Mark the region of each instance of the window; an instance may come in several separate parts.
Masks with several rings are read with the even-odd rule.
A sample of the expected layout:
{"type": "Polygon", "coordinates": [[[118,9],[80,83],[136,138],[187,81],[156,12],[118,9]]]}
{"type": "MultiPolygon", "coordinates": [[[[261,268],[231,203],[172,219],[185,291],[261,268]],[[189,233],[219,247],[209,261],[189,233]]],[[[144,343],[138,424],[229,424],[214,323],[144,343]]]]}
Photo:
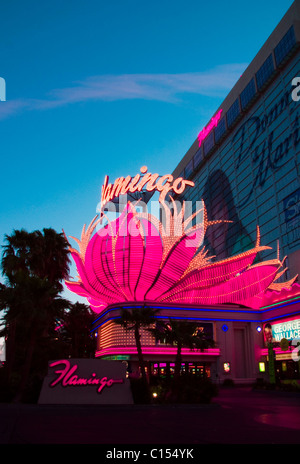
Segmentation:
{"type": "Polygon", "coordinates": [[[256,93],[255,83],[254,78],[248,83],[248,84],[242,92],[240,96],[242,109],[245,109],[253,99],[256,93]]]}
{"type": "Polygon", "coordinates": [[[194,156],[194,167],[197,168],[203,159],[202,148],[201,146],[197,151],[195,155],[194,156]]]}
{"type": "Polygon", "coordinates": [[[226,123],[225,118],[222,118],[219,122],[215,129],[215,141],[218,142],[222,137],[225,134],[226,130],[226,123]]]}
{"type": "Polygon", "coordinates": [[[292,26],[278,44],[275,49],[275,56],[277,67],[281,64],[291,51],[296,43],[296,38],[295,36],[294,27],[292,26]]]}
{"type": "Polygon", "coordinates": [[[205,155],[209,153],[209,151],[213,148],[214,144],[214,134],[212,131],[206,138],[203,143],[204,149],[204,153],[205,155]]]}
{"type": "Polygon", "coordinates": [[[187,178],[192,174],[193,170],[193,158],[187,165],[185,168],[185,178],[187,178]]]}
{"type": "Polygon", "coordinates": [[[272,53],[266,60],[256,74],[257,84],[258,89],[261,90],[264,85],[266,84],[273,74],[275,70],[274,65],[272,53]]]}
{"type": "Polygon", "coordinates": [[[235,121],[239,115],[240,113],[239,103],[238,98],[229,109],[227,112],[227,122],[229,128],[235,121]]]}
{"type": "Polygon", "coordinates": [[[184,179],[185,175],[184,169],[179,176],[179,177],[184,179]]]}

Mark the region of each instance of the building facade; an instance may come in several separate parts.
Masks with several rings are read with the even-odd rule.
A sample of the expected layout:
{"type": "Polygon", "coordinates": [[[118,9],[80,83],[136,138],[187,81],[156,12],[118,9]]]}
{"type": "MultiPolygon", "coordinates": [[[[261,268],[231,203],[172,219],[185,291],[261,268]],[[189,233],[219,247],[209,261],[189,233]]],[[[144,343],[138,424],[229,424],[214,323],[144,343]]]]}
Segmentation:
{"type": "MultiPolygon", "coordinates": [[[[124,311],[144,310],[145,305],[157,310],[156,321],[189,321],[197,324],[197,330],[215,341],[215,347],[199,350],[182,349],[182,371],[208,377],[217,383],[229,379],[239,383],[253,383],[258,378],[270,379],[272,372],[280,379],[299,379],[299,360],[297,344],[300,339],[300,287],[297,276],[300,272],[300,88],[296,79],[300,74],[300,1],[296,0],[290,9],[198,137],[171,175],[161,176],[149,174],[145,165],[137,176],[118,179],[112,184],[105,180],[102,199],[115,201],[119,195],[130,193],[133,204],[143,191],[159,190],[163,202],[168,192],[181,204],[188,201],[194,211],[203,200],[205,206],[200,228],[194,223],[192,232],[197,234],[198,245],[183,248],[191,237],[188,232],[179,237],[161,234],[160,224],[137,214],[131,206],[112,224],[106,227],[113,232],[107,235],[94,234],[96,222],[83,230],[78,251],[70,248],[78,270],[79,280],[66,283],[69,289],[86,298],[96,314],[92,330],[97,337],[96,358],[125,360],[130,374],[139,372],[137,347],[133,333],[116,323],[124,311]],[[126,214],[131,218],[133,226],[123,225],[126,214]],[[195,253],[199,243],[203,252],[195,253]],[[146,229],[159,234],[145,234],[146,229]]],[[[177,348],[156,339],[145,327],[141,332],[141,343],[148,374],[165,376],[173,374],[177,348]]]]}
{"type": "MultiPolygon", "coordinates": [[[[266,329],[270,323],[272,332],[272,347],[274,355],[276,378],[280,380],[300,379],[299,358],[297,343],[300,339],[300,287],[294,289],[296,296],[287,291],[285,296],[280,294],[280,300],[257,309],[228,305],[208,306],[164,305],[166,306],[152,304],[152,308],[160,308],[159,317],[165,320],[173,319],[196,322],[200,330],[216,341],[215,347],[203,350],[190,350],[186,347],[182,351],[182,372],[187,372],[210,378],[215,383],[220,384],[229,379],[238,384],[253,384],[260,378],[270,382],[268,340],[266,329]],[[288,347],[284,346],[280,343],[283,338],[288,340],[288,347]]],[[[121,314],[120,305],[115,305],[108,308],[105,312],[95,319],[93,330],[97,336],[97,344],[96,357],[111,360],[123,360],[127,362],[129,373],[134,374],[138,372],[138,356],[133,332],[124,330],[121,326],[116,325],[115,321],[121,314]]],[[[177,346],[168,346],[158,341],[145,329],[141,329],[141,340],[146,368],[149,375],[159,375],[164,376],[174,373],[177,346]]],[[[133,305],[124,304],[129,310],[133,305]]]]}
{"type": "MultiPolygon", "coordinates": [[[[285,262],[284,278],[289,279],[300,274],[300,137],[299,126],[300,102],[297,87],[300,81],[300,2],[296,0],[240,78],[174,171],[175,176],[181,175],[195,182],[195,188],[184,193],[180,198],[194,203],[202,198],[207,206],[209,220],[223,219],[232,221],[209,231],[206,241],[207,248],[220,259],[248,249],[255,238],[257,224],[260,228],[262,243],[270,247],[261,254],[266,259],[273,259],[277,252],[285,262]]],[[[274,326],[273,331],[286,321],[285,309],[289,308],[291,312],[288,317],[297,327],[300,316],[297,298],[291,306],[285,306],[288,294],[283,291],[276,297],[285,301],[282,305],[282,314],[278,310],[275,316],[264,309],[260,322],[274,326]]],[[[279,353],[277,357],[277,371],[283,375],[289,368],[293,376],[298,369],[291,359],[291,353],[279,353]]],[[[284,332],[287,337],[292,340],[291,332],[284,332]]],[[[278,342],[280,337],[275,340],[273,332],[273,341],[278,342]]]]}
{"type": "Polygon", "coordinates": [[[299,126],[300,102],[293,80],[298,77],[300,83],[300,2],[296,1],[241,77],[217,111],[218,121],[203,140],[201,133],[174,171],[175,176],[182,176],[195,181],[195,189],[185,191],[184,199],[192,201],[203,199],[208,209],[209,217],[215,219],[230,219],[232,223],[223,226],[223,231],[212,231],[207,246],[220,257],[225,257],[248,248],[255,239],[257,225],[259,225],[263,243],[273,248],[263,256],[271,258],[279,245],[282,256],[286,256],[287,277],[300,273],[300,136],[299,126]]]}

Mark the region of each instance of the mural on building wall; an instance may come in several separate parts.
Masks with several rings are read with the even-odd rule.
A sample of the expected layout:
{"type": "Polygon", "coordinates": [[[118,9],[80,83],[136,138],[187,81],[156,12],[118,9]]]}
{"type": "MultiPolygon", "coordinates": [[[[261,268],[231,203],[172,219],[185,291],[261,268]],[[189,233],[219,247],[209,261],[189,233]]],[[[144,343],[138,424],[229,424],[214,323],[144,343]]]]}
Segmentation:
{"type": "Polygon", "coordinates": [[[212,172],[208,177],[204,187],[202,196],[206,205],[208,218],[212,220],[220,220],[222,221],[207,230],[205,243],[210,251],[214,255],[219,259],[223,259],[238,253],[244,252],[252,247],[253,242],[250,236],[240,219],[236,208],[230,183],[225,173],[220,169],[212,172]]]}
{"type": "MultiPolygon", "coordinates": [[[[278,85],[271,87],[269,92],[262,95],[253,112],[243,119],[226,144],[221,144],[213,156],[213,160],[218,167],[207,176],[205,169],[196,176],[204,187],[201,193],[206,205],[209,218],[232,220],[232,223],[219,224],[214,230],[208,230],[205,243],[218,258],[225,258],[233,254],[250,248],[255,234],[255,226],[259,224],[265,240],[273,246],[278,239],[286,255],[299,246],[300,234],[299,181],[300,171],[299,167],[300,111],[298,103],[292,100],[290,83],[285,85],[282,80],[278,85]],[[247,216],[251,216],[247,223],[248,230],[241,221],[247,216]]],[[[187,192],[187,199],[191,195],[187,192]]]]}
{"type": "Polygon", "coordinates": [[[254,198],[256,189],[264,186],[266,181],[270,174],[278,172],[286,162],[292,151],[298,149],[300,139],[299,128],[299,111],[295,111],[295,103],[292,101],[290,89],[279,95],[269,110],[253,115],[244,122],[235,133],[231,142],[233,150],[235,166],[235,169],[238,175],[245,167],[241,167],[243,161],[247,160],[247,165],[251,178],[251,182],[246,197],[239,204],[239,208],[249,204],[250,200],[254,198]],[[281,135],[282,129],[278,123],[280,117],[289,117],[289,126],[285,132],[283,138],[281,135]]]}
{"type": "Polygon", "coordinates": [[[283,207],[285,224],[286,228],[287,240],[291,245],[290,246],[292,249],[297,243],[300,239],[300,188],[290,194],[282,201],[283,207]]]}

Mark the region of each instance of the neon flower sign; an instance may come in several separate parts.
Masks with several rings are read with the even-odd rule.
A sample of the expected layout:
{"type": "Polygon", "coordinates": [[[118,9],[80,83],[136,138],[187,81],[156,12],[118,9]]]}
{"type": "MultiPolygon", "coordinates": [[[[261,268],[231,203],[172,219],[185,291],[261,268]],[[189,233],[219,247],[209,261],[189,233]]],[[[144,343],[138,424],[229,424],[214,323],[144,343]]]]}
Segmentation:
{"type": "MultiPolygon", "coordinates": [[[[155,302],[189,304],[208,304],[212,305],[228,303],[241,304],[258,309],[262,304],[262,299],[267,289],[272,290],[277,288],[275,282],[282,274],[282,263],[279,258],[255,264],[253,263],[258,253],[270,247],[260,246],[260,233],[257,227],[257,239],[254,247],[242,253],[223,260],[213,262],[202,245],[207,227],[225,221],[208,221],[204,202],[200,209],[185,219],[184,208],[179,212],[174,201],[174,214],[169,214],[166,226],[150,214],[137,212],[132,203],[128,203],[119,217],[100,229],[93,235],[94,230],[101,220],[94,218],[88,228],[83,228],[81,239],[75,239],[79,246],[79,251],[70,247],[71,254],[76,264],[79,280],[66,282],[67,287],[78,295],[86,297],[92,309],[99,315],[109,305],[127,302],[155,302]],[[202,214],[203,220],[191,227],[192,221],[198,214],[202,214]]],[[[292,285],[295,279],[285,283],[287,288],[292,285]]],[[[167,208],[163,201],[162,206],[167,208]]]]}
{"type": "Polygon", "coordinates": [[[200,147],[202,143],[213,129],[213,128],[217,127],[219,121],[223,110],[222,109],[217,112],[216,116],[213,117],[207,126],[202,129],[198,136],[199,146],[200,147]]]}
{"type": "Polygon", "coordinates": [[[163,201],[165,198],[168,192],[173,190],[177,194],[182,194],[187,186],[194,187],[194,182],[185,180],[181,177],[174,179],[170,173],[159,178],[159,174],[152,174],[147,172],[148,170],[147,166],[143,166],[140,170],[141,174],[138,174],[134,177],[128,176],[125,178],[123,177],[117,178],[113,184],[108,183],[109,178],[106,176],[102,187],[101,204],[101,209],[108,202],[121,195],[128,193],[141,192],[144,188],[149,192],[156,190],[160,193],[159,201],[163,201]]]}

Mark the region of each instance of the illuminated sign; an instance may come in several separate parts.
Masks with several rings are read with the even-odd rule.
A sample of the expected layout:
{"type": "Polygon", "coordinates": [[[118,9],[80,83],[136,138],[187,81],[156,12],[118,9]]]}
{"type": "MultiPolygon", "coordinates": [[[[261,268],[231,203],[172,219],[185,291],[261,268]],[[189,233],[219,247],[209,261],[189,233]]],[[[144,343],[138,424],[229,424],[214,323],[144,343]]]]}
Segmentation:
{"type": "Polygon", "coordinates": [[[108,202],[118,197],[127,193],[141,192],[144,189],[149,192],[156,191],[160,192],[159,200],[160,202],[164,201],[167,193],[172,190],[177,194],[182,194],[187,186],[194,187],[194,182],[185,180],[181,177],[174,179],[172,175],[168,174],[160,177],[158,173],[152,174],[147,172],[148,170],[147,166],[143,166],[140,170],[141,174],[136,174],[133,178],[130,176],[117,178],[113,184],[109,183],[109,177],[105,176],[104,183],[102,187],[101,202],[101,209],[108,202]]]}
{"type": "Polygon", "coordinates": [[[300,319],[296,319],[292,320],[286,320],[272,325],[268,324],[265,325],[264,330],[265,340],[269,342],[279,342],[283,339],[290,340],[296,339],[300,339],[300,319]]]}
{"type": "Polygon", "coordinates": [[[152,216],[137,212],[129,201],[119,217],[92,235],[98,222],[94,219],[88,227],[83,229],[81,240],[75,238],[80,251],[70,247],[70,252],[76,264],[79,281],[65,281],[67,288],[79,295],[87,298],[91,309],[98,314],[104,311],[107,306],[122,302],[145,301],[165,303],[206,304],[240,303],[256,307],[257,303],[253,297],[262,294],[279,276],[282,263],[279,259],[252,265],[257,253],[269,248],[260,245],[260,233],[257,229],[257,240],[254,247],[225,260],[212,262],[206,256],[206,252],[198,248],[202,246],[207,226],[218,223],[218,221],[208,221],[204,210],[204,206],[187,218],[179,213],[174,199],[174,213],[167,218],[166,227],[157,219],[152,216]],[[201,214],[201,221],[190,227],[191,222],[197,214],[201,214]]]}
{"type": "Polygon", "coordinates": [[[230,362],[224,362],[223,365],[223,369],[225,373],[230,373],[231,369],[231,367],[230,362]]]}
{"type": "Polygon", "coordinates": [[[276,324],[272,324],[272,331],[273,337],[275,341],[279,341],[284,338],[288,340],[297,339],[295,338],[300,339],[300,319],[284,321],[283,322],[276,324]]]}
{"type": "Polygon", "coordinates": [[[60,360],[50,364],[50,368],[58,366],[62,366],[62,368],[55,371],[57,377],[54,381],[50,383],[50,387],[54,387],[61,382],[61,385],[65,387],[69,386],[96,385],[97,387],[97,392],[101,393],[105,387],[110,387],[116,383],[124,383],[124,379],[117,379],[107,378],[106,376],[100,377],[102,378],[97,377],[96,373],[92,373],[88,378],[78,376],[76,372],[78,368],[78,364],[71,365],[70,361],[66,360],[60,360]]]}
{"type": "Polygon", "coordinates": [[[261,373],[265,372],[265,362],[259,362],[259,372],[263,372],[261,373]]]}
{"type": "Polygon", "coordinates": [[[91,359],[64,359],[50,362],[48,368],[48,374],[44,381],[39,400],[39,403],[50,404],[112,404],[117,403],[130,404],[133,402],[129,383],[126,377],[126,365],[122,362],[91,359]]]}
{"type": "Polygon", "coordinates": [[[219,121],[223,110],[222,109],[218,111],[218,112],[211,120],[207,126],[202,129],[198,136],[199,146],[200,147],[202,143],[212,130],[216,127],[217,127],[219,121]]]}

